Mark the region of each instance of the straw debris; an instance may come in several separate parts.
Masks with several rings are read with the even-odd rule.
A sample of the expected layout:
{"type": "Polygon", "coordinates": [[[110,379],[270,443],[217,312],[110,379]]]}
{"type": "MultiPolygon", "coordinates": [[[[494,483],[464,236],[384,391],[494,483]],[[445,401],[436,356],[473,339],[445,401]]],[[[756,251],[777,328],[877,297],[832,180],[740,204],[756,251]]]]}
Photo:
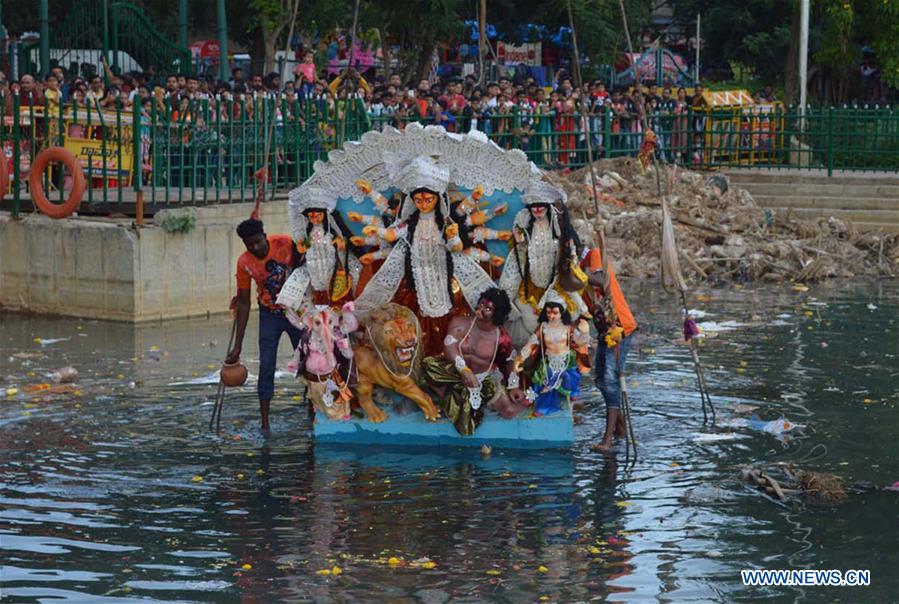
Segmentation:
{"type": "Polygon", "coordinates": [[[807,471],[802,471],[797,475],[798,482],[803,492],[808,499],[814,502],[821,503],[834,503],[843,501],[846,497],[846,493],[841,479],[833,474],[822,473],[807,471]]]}
{"type": "MultiPolygon", "coordinates": [[[[814,220],[802,219],[791,211],[776,211],[759,207],[748,191],[728,185],[721,175],[710,176],[670,166],[660,166],[659,180],[671,212],[685,278],[691,281],[783,282],[787,281],[812,282],[836,277],[871,276],[895,276],[899,271],[899,236],[857,231],[851,223],[833,217],[814,220]]],[[[660,270],[661,226],[661,206],[656,176],[652,169],[642,175],[637,162],[630,158],[600,160],[594,163],[599,211],[595,210],[590,173],[587,167],[569,173],[545,172],[545,178],[567,191],[575,226],[585,241],[592,241],[592,230],[603,229],[607,247],[615,258],[617,275],[635,278],[658,278],[660,270]]]]}

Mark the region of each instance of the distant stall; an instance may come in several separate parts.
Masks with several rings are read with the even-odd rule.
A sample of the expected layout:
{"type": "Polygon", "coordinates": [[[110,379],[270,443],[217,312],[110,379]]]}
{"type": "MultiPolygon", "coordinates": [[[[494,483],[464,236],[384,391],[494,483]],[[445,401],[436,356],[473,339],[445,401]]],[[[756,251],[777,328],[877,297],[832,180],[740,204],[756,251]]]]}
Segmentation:
{"type": "Polygon", "coordinates": [[[746,89],[732,90],[703,92],[698,106],[694,106],[694,130],[702,134],[701,163],[706,166],[772,163],[784,147],[784,115],[782,102],[756,102],[746,89]]]}

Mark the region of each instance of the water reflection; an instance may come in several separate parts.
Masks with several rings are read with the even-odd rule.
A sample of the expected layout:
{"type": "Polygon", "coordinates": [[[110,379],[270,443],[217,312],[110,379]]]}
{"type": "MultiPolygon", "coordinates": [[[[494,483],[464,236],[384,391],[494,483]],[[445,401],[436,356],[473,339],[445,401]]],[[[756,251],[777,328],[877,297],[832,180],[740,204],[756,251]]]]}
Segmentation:
{"type": "Polygon", "coordinates": [[[764,597],[779,601],[830,599],[834,592],[779,588],[747,590],[739,582],[740,568],[871,568],[875,584],[865,591],[840,590],[851,601],[895,601],[899,503],[894,492],[853,493],[846,504],[830,508],[772,502],[742,484],[737,473],[742,465],[790,461],[802,467],[881,485],[899,480],[899,442],[895,437],[895,415],[899,400],[899,285],[880,283],[829,284],[802,295],[787,288],[703,292],[697,303],[715,322],[733,321],[741,326],[704,339],[701,352],[722,420],[784,418],[806,425],[780,440],[750,427],[703,427],[687,349],[677,343],[677,305],[649,289],[633,297],[644,327],[628,364],[640,459],[633,469],[588,450],[603,424],[596,392],[586,391],[574,450],[562,452],[495,451],[485,459],[477,450],[368,448],[352,450],[315,445],[308,439],[308,416],[291,380],[279,380],[270,440],[260,438],[253,388],[228,393],[221,437],[206,431],[214,385],[170,386],[214,371],[228,326],[222,319],[140,326],[0,316],[0,357],[4,389],[38,383],[54,369],[71,363],[82,373],[75,392],[46,398],[19,393],[5,398],[0,409],[0,587],[10,601],[66,600],[320,601],[582,601],[594,599],[628,602],[652,600],[723,601],[764,597]]]}

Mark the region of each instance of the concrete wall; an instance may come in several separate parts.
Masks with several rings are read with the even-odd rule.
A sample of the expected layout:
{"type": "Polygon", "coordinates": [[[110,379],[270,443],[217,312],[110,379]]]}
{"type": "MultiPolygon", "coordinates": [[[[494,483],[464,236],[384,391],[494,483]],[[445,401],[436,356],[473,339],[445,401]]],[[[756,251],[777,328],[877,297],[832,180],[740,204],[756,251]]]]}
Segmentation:
{"type": "MultiPolygon", "coordinates": [[[[56,220],[35,213],[13,221],[8,213],[0,213],[0,308],[79,317],[131,321],[142,321],[204,315],[227,311],[230,299],[236,293],[234,276],[236,259],[245,249],[234,231],[236,225],[251,214],[253,203],[194,209],[197,225],[190,233],[169,233],[154,225],[135,230],[128,221],[80,217],[56,220]]],[[[285,201],[274,201],[262,205],[261,217],[269,234],[289,233],[285,201]]],[[[167,212],[159,212],[154,219],[157,224],[167,212]]]]}

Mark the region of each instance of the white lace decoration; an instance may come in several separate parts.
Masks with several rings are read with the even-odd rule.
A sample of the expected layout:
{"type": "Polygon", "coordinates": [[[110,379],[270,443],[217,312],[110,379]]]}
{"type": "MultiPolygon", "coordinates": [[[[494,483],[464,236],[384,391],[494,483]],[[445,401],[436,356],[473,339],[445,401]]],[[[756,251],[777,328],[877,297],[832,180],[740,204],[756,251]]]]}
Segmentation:
{"type": "Polygon", "coordinates": [[[351,199],[360,204],[366,197],[354,183],[360,177],[370,181],[374,192],[384,191],[394,186],[387,169],[386,154],[402,159],[423,156],[438,157],[441,164],[450,169],[450,182],[470,190],[481,184],[487,196],[492,195],[497,190],[508,192],[529,190],[540,177],[539,171],[521,150],[504,150],[488,139],[484,133],[475,131],[464,134],[447,133],[444,128],[411,123],[402,131],[386,127],[383,132],[371,131],[363,135],[360,142],[346,142],[342,149],[329,151],[327,162],[315,161],[313,176],[289,195],[291,219],[308,196],[309,189],[323,189],[335,199],[351,199]]]}
{"type": "Polygon", "coordinates": [[[441,230],[434,213],[420,214],[419,221],[415,230],[411,247],[411,263],[418,303],[424,315],[430,317],[443,317],[453,308],[448,288],[448,270],[446,254],[441,230]]]}
{"type": "Polygon", "coordinates": [[[285,282],[277,296],[276,303],[285,308],[292,310],[298,309],[301,305],[305,296],[309,283],[309,275],[303,266],[294,270],[285,282]]]}
{"type": "Polygon", "coordinates": [[[507,389],[516,389],[520,387],[520,378],[518,374],[513,371],[509,375],[507,382],[507,389]]]}
{"type": "Polygon", "coordinates": [[[556,375],[566,370],[568,363],[568,352],[556,355],[548,354],[548,363],[552,374],[556,375]]]}
{"type": "Polygon", "coordinates": [[[320,225],[315,225],[310,233],[311,245],[306,254],[306,261],[313,289],[317,291],[324,291],[328,290],[335,267],[336,262],[334,250],[333,236],[320,225]]]}
{"type": "Polygon", "coordinates": [[[384,263],[378,271],[367,284],[362,293],[356,300],[356,314],[361,320],[371,312],[389,302],[395,294],[405,274],[405,257],[408,247],[403,240],[393,247],[384,263]]]}
{"type": "Polygon", "coordinates": [[[542,289],[546,289],[550,286],[553,273],[553,268],[556,263],[558,248],[558,241],[553,238],[551,224],[548,218],[534,221],[532,233],[527,245],[530,274],[529,276],[534,285],[542,289]]]}

